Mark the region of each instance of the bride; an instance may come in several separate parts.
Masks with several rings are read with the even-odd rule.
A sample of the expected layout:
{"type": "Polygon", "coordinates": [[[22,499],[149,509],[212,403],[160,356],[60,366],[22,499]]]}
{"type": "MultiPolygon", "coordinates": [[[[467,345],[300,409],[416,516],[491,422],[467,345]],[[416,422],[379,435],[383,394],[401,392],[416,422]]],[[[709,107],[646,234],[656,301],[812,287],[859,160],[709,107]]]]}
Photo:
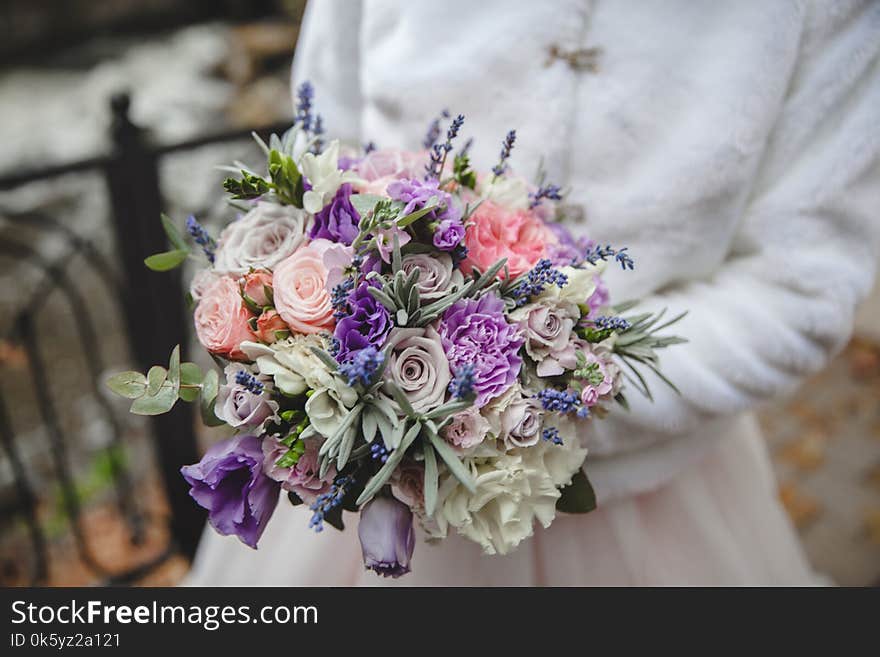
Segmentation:
{"type": "Polygon", "coordinates": [[[691,342],[664,355],[663,368],[682,391],[681,397],[656,384],[654,403],[631,396],[631,409],[590,425],[586,469],[597,490],[599,510],[585,516],[562,516],[506,557],[484,557],[476,544],[455,536],[437,545],[419,545],[411,574],[399,580],[381,579],[363,568],[353,514],[345,531],[311,535],[307,513],[281,502],[256,551],[207,529],[188,581],[198,585],[736,585],[809,584],[817,582],[776,496],[768,455],[750,409],[817,371],[849,338],[854,307],[870,288],[878,255],[880,189],[880,5],[873,3],[760,2],[627,4],[561,0],[552,3],[449,0],[441,3],[323,0],[308,7],[294,65],[294,81],[311,80],[317,91],[316,104],[331,132],[358,143],[373,139],[380,147],[417,147],[403,139],[420,134],[442,107],[465,114],[474,141],[472,159],[484,167],[494,160],[506,130],[516,128],[519,137],[512,164],[543,160],[548,180],[572,189],[568,199],[585,217],[573,230],[629,248],[639,259],[636,271],[607,278],[618,299],[644,297],[646,309],[690,310],[677,331],[691,342]]]}

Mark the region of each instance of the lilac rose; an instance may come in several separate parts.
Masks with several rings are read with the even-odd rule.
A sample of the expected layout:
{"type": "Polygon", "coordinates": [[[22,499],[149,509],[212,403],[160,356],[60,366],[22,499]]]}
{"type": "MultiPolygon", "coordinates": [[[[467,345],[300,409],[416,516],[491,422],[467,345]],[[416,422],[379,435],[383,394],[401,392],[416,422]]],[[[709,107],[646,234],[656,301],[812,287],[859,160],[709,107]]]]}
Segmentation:
{"type": "Polygon", "coordinates": [[[348,302],[351,312],[337,322],[334,332],[335,337],[339,342],[339,350],[336,355],[338,362],[344,362],[352,357],[354,353],[368,346],[379,348],[383,345],[393,325],[389,311],[369,293],[370,282],[363,281],[349,296],[348,302]]]}
{"type": "Polygon", "coordinates": [[[406,505],[391,497],[379,497],[372,500],[361,508],[358,531],[365,567],[383,576],[396,578],[409,572],[415,541],[412,512],[406,505]]]}
{"type": "Polygon", "coordinates": [[[310,231],[310,239],[321,238],[346,245],[350,245],[358,235],[360,216],[350,201],[352,190],[351,184],[347,183],[340,186],[332,200],[314,216],[314,221],[310,231]]]}
{"type": "Polygon", "coordinates": [[[267,387],[271,385],[269,377],[256,377],[242,364],[229,364],[224,371],[228,381],[219,388],[214,410],[216,416],[232,427],[245,427],[254,428],[262,426],[266,421],[274,417],[279,407],[277,402],[273,401],[267,387]]]}
{"type": "Polygon", "coordinates": [[[475,405],[480,408],[491,399],[500,395],[516,381],[523,361],[518,353],[523,343],[523,337],[518,326],[509,324],[504,315],[504,301],[492,295],[485,295],[478,300],[470,299],[457,301],[444,313],[439,330],[443,347],[453,372],[466,365],[472,366],[474,374],[474,389],[477,394],[475,405]]]}
{"type": "Polygon", "coordinates": [[[212,445],[198,463],[181,467],[181,473],[191,487],[190,494],[197,503],[209,511],[209,522],[216,531],[223,535],[235,535],[246,545],[255,548],[278,502],[280,485],[264,474],[262,469],[263,457],[260,439],[252,435],[239,435],[212,445]]]}

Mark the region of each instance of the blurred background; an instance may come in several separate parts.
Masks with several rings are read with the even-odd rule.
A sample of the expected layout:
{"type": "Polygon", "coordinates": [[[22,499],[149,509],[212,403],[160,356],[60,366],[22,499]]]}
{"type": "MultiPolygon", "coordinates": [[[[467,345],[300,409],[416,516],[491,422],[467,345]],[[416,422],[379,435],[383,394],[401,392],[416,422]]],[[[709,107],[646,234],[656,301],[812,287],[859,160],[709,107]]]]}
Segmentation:
{"type": "MultiPolygon", "coordinates": [[[[210,436],[185,407],[153,421],[128,415],[126,402],[105,393],[102,381],[110,373],[166,361],[171,346],[191,332],[177,274],[152,274],[141,264],[144,256],[165,248],[158,215],[163,210],[179,222],[192,213],[209,225],[229,216],[219,192],[224,174],[213,167],[233,161],[257,162],[259,155],[248,133],[282,131],[292,116],[288,76],[305,0],[5,0],[0,20],[0,137],[0,520],[0,585],[176,584],[186,572],[204,521],[177,472],[181,464],[193,462],[210,436]]],[[[792,398],[774,401],[761,411],[761,419],[776,466],[780,497],[798,530],[815,568],[842,585],[869,585],[880,580],[880,287],[860,310],[855,336],[845,350],[792,398]]],[[[207,365],[202,351],[186,341],[190,358],[207,365]]]]}

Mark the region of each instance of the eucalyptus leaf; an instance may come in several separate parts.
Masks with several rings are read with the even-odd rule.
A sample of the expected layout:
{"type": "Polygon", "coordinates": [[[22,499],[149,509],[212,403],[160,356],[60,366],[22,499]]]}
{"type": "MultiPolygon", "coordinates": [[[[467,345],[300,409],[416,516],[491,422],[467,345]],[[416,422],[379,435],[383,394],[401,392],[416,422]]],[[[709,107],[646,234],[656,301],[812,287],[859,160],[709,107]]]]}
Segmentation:
{"type": "Polygon", "coordinates": [[[350,196],[350,202],[362,218],[371,212],[372,212],[378,202],[384,199],[384,197],[372,194],[354,194],[350,196]]]}
{"type": "Polygon", "coordinates": [[[120,396],[130,399],[136,399],[142,396],[146,393],[147,385],[147,379],[142,373],[134,371],[125,371],[117,374],[107,379],[106,384],[109,389],[120,396]]]}
{"type": "Polygon", "coordinates": [[[199,396],[201,391],[200,387],[203,376],[199,366],[191,362],[185,362],[180,364],[180,379],[181,387],[178,394],[180,399],[187,402],[195,401],[199,396]],[[182,386],[199,386],[190,388],[182,386]]]}
{"type": "Polygon", "coordinates": [[[164,367],[156,365],[148,369],[147,378],[147,383],[146,394],[149,396],[155,396],[159,391],[167,378],[168,372],[164,367]]]}
{"type": "Polygon", "coordinates": [[[171,270],[179,266],[185,261],[189,254],[189,250],[180,249],[170,251],[157,254],[147,257],[144,261],[145,265],[153,271],[162,272],[171,270]]]}
{"type": "Polygon", "coordinates": [[[174,246],[176,250],[190,251],[189,246],[182,235],[177,228],[173,221],[166,214],[162,213],[160,216],[162,225],[165,232],[169,239],[170,243],[174,246]]]}
{"type": "Polygon", "coordinates": [[[214,405],[219,389],[219,378],[216,370],[211,369],[206,372],[202,382],[202,390],[200,406],[201,414],[203,422],[208,426],[219,426],[226,423],[216,417],[214,410],[214,405]]]}

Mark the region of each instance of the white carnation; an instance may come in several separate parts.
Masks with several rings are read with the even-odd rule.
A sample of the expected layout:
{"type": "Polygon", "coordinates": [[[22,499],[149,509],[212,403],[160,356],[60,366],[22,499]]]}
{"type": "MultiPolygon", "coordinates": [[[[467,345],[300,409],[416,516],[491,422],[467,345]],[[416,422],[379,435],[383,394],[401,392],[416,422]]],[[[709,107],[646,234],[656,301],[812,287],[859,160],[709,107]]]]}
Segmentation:
{"type": "Polygon", "coordinates": [[[308,220],[308,216],[302,209],[266,202],[260,202],[243,217],[227,226],[220,235],[214,268],[218,273],[245,274],[251,269],[265,268],[270,270],[294,252],[304,243],[308,220]]]}
{"type": "Polygon", "coordinates": [[[493,176],[489,182],[482,187],[482,195],[485,199],[507,208],[515,210],[527,209],[530,204],[528,183],[522,178],[511,175],[493,176]]]}
{"type": "Polygon", "coordinates": [[[445,538],[449,527],[455,528],[459,533],[481,545],[486,554],[506,554],[533,533],[533,525],[536,520],[545,528],[550,525],[556,514],[555,503],[560,496],[559,487],[569,484],[586,457],[586,450],[579,445],[574,422],[562,419],[557,425],[564,444],[558,445],[543,441],[536,445],[504,452],[499,450],[492,456],[481,458],[467,458],[463,461],[469,468],[476,482],[476,493],[471,493],[448,473],[441,477],[438,507],[431,522],[425,524],[426,531],[434,538],[445,538]]]}

